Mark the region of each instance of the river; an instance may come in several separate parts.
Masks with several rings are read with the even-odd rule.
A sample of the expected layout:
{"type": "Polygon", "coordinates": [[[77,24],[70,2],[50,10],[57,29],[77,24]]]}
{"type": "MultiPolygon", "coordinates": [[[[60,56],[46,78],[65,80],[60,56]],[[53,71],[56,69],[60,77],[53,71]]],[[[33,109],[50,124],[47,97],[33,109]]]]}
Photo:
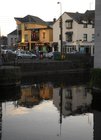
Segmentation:
{"type": "Polygon", "coordinates": [[[0,134],[1,140],[101,140],[100,132],[101,130],[101,110],[100,103],[101,97],[93,92],[92,91],[85,82],[73,82],[73,79],[69,84],[68,79],[63,81],[51,80],[42,80],[36,82],[33,78],[33,81],[29,82],[23,82],[20,86],[14,87],[5,87],[0,88],[0,134]]]}

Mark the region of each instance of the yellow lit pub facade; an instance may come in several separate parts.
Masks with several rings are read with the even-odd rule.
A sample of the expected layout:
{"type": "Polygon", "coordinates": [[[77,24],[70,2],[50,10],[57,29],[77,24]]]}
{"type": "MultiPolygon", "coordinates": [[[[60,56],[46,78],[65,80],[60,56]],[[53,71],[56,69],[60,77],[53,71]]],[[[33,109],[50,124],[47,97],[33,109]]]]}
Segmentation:
{"type": "Polygon", "coordinates": [[[46,22],[39,18],[34,16],[28,15],[23,18],[15,18],[17,26],[17,36],[18,44],[18,48],[26,50],[34,50],[36,45],[40,48],[38,49],[41,50],[42,46],[46,45],[45,46],[50,48],[51,50],[52,48],[52,46],[51,46],[53,39],[53,31],[52,26],[53,22],[46,22]]]}

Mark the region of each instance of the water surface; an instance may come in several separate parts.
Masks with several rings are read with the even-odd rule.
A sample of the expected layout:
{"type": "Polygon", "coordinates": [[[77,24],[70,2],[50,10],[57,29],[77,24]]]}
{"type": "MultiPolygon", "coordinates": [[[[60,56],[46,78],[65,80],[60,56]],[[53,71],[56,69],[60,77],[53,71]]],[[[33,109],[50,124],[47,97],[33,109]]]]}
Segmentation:
{"type": "Polygon", "coordinates": [[[50,82],[45,82],[47,83],[42,82],[44,83],[37,84],[25,85],[21,85],[21,87],[6,89],[4,90],[2,95],[0,98],[0,111],[1,115],[0,118],[1,140],[100,140],[101,138],[99,134],[99,132],[101,129],[100,119],[101,115],[101,111],[96,109],[95,103],[94,102],[92,106],[92,103],[94,99],[92,92],[86,85],[66,85],[62,83],[57,85],[50,82]]]}

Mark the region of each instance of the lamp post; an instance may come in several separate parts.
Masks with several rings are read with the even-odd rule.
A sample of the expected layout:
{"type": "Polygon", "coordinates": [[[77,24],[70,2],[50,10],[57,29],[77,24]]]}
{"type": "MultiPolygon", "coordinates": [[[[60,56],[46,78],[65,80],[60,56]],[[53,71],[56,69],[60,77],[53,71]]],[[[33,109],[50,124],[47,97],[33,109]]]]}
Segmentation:
{"type": "Polygon", "coordinates": [[[62,26],[62,3],[61,2],[57,2],[57,4],[60,4],[60,18],[59,22],[60,30],[60,40],[61,52],[61,57],[63,57],[63,39],[62,26]]]}

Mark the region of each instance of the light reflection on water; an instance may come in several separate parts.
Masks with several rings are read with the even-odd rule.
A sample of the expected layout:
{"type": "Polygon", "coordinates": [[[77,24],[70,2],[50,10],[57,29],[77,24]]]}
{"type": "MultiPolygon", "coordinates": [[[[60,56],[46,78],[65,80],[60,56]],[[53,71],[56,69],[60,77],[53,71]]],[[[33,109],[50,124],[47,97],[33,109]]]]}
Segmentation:
{"type": "Polygon", "coordinates": [[[41,84],[37,84],[22,86],[20,90],[17,92],[19,96],[16,97],[11,100],[9,97],[6,100],[2,99],[1,104],[1,110],[2,114],[1,121],[1,140],[68,140],[93,140],[94,138],[94,115],[92,112],[91,106],[93,97],[92,98],[91,90],[88,89],[85,85],[81,85],[67,86],[62,84],[59,86],[54,85],[51,83],[43,83],[41,84]]]}

